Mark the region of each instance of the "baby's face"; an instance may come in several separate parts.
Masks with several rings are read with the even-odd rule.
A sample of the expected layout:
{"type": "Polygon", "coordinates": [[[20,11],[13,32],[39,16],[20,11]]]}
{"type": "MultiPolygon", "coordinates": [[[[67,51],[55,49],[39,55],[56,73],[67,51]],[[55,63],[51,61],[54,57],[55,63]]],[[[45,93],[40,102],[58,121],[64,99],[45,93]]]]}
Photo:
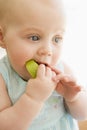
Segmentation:
{"type": "Polygon", "coordinates": [[[35,0],[34,3],[32,0],[28,1],[26,0],[22,0],[23,3],[20,3],[21,9],[20,7],[15,10],[16,18],[17,18],[15,22],[11,25],[9,27],[5,35],[4,40],[5,48],[6,48],[9,59],[13,67],[17,73],[25,79],[27,80],[29,77],[28,73],[25,67],[25,64],[27,60],[33,59],[40,63],[44,63],[49,65],[54,66],[56,65],[60,57],[61,48],[62,44],[63,35],[64,31],[64,17],[62,12],[60,8],[61,8],[60,5],[55,4],[55,2],[52,3],[54,3],[53,7],[51,2],[49,6],[49,2],[46,3],[46,1],[43,2],[39,0],[35,0]]]}

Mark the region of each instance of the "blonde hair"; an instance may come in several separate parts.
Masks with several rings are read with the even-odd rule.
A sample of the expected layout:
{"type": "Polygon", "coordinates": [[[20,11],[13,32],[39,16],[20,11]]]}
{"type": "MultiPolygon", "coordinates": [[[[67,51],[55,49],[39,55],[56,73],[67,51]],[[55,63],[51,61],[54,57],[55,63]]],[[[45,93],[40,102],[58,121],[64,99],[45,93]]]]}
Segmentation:
{"type": "Polygon", "coordinates": [[[8,10],[10,9],[9,6],[10,0],[0,0],[0,22],[5,21],[3,20],[8,18],[8,10]]]}
{"type": "Polygon", "coordinates": [[[17,1],[15,0],[0,0],[0,26],[1,24],[4,28],[5,27],[11,24],[14,20],[15,15],[15,11],[14,11],[16,4],[17,6],[17,1]]]}
{"type": "MultiPolygon", "coordinates": [[[[21,19],[19,17],[20,15],[25,16],[27,15],[23,12],[23,14],[20,14],[20,13],[23,9],[24,7],[24,12],[26,8],[28,14],[30,12],[29,9],[29,5],[31,9],[32,4],[31,6],[32,0],[28,0],[26,1],[30,3],[26,5],[28,5],[28,11],[27,9],[24,5],[25,0],[0,0],[0,25],[3,25],[1,26],[6,27],[12,24],[12,23],[16,23],[16,20],[21,19]]],[[[61,0],[35,0],[34,4],[39,3],[40,3],[40,5],[50,6],[51,7],[52,6],[53,8],[53,5],[55,10],[55,6],[56,6],[62,10],[61,5],[61,0]]]]}

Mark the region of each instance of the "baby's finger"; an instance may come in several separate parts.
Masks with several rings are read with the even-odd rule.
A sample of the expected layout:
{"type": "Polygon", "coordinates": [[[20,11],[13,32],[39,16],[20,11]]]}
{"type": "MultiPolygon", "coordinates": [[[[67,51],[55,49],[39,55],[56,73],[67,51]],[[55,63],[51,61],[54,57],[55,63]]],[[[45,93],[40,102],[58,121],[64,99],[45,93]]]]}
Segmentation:
{"type": "Polygon", "coordinates": [[[65,76],[61,78],[61,82],[63,83],[67,83],[67,84],[72,86],[76,85],[76,79],[69,75],[63,75],[65,76]]]}
{"type": "Polygon", "coordinates": [[[51,66],[52,71],[53,71],[57,74],[63,73],[61,71],[56,68],[52,67],[51,66]]]}
{"type": "Polygon", "coordinates": [[[60,80],[64,78],[64,74],[60,73],[62,74],[57,74],[54,78],[55,81],[60,80]]]}
{"type": "Polygon", "coordinates": [[[52,77],[52,72],[51,68],[47,66],[46,69],[46,71],[45,75],[51,77],[52,77]]]}
{"type": "Polygon", "coordinates": [[[76,89],[78,92],[81,91],[81,86],[76,86],[76,89]]]}
{"type": "Polygon", "coordinates": [[[37,71],[37,76],[40,77],[40,78],[45,76],[45,70],[46,72],[45,65],[44,64],[40,64],[37,71]]]}
{"type": "Polygon", "coordinates": [[[52,77],[55,77],[56,75],[56,74],[53,70],[52,72],[52,77]]]}
{"type": "Polygon", "coordinates": [[[76,85],[76,81],[72,76],[63,74],[62,72],[61,74],[57,75],[54,80],[56,81],[60,80],[63,84],[67,84],[65,83],[72,85],[76,85]]]}

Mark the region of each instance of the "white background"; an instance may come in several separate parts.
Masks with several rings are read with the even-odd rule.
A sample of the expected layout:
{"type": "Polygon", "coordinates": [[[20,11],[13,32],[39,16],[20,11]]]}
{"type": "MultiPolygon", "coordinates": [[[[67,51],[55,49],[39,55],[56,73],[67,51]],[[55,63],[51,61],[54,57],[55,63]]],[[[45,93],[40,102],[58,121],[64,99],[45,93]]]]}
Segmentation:
{"type": "Polygon", "coordinates": [[[65,7],[67,15],[67,31],[65,37],[63,51],[63,58],[71,67],[75,72],[80,81],[86,85],[87,85],[87,58],[86,60],[87,54],[87,12],[86,14],[87,10],[87,1],[85,0],[63,0],[65,4],[65,7]]]}
{"type": "MultiPolygon", "coordinates": [[[[66,63],[70,66],[75,73],[78,78],[83,84],[87,85],[87,58],[86,60],[87,54],[87,12],[86,14],[87,10],[87,7],[86,0],[63,0],[65,5],[66,14],[67,18],[67,30],[65,36],[63,50],[62,57],[66,63]]],[[[0,48],[0,59],[5,53],[5,51],[4,50],[0,48]]]]}

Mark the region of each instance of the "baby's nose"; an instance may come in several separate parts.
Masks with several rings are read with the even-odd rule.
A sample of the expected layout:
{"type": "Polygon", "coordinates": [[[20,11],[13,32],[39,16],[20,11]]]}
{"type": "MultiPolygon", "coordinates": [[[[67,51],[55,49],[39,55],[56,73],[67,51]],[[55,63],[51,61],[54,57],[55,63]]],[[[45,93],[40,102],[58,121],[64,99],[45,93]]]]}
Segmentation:
{"type": "Polygon", "coordinates": [[[51,56],[52,54],[52,47],[48,46],[44,47],[39,48],[38,53],[40,56],[44,56],[43,55],[47,56],[51,56]]]}

